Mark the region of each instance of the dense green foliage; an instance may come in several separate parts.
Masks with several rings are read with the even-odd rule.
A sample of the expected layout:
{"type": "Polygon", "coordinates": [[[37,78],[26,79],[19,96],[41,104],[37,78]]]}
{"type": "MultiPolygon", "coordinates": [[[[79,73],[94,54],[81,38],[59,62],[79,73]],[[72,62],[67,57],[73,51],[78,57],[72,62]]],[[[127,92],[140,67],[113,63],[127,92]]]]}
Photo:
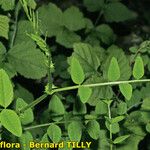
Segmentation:
{"type": "Polygon", "coordinates": [[[135,2],[119,0],[71,0],[59,1],[37,0],[0,0],[0,108],[1,140],[9,142],[19,142],[23,145],[27,143],[26,147],[22,146],[21,150],[30,150],[29,145],[29,141],[44,142],[60,142],[75,141],[79,142],[92,141],[90,150],[136,150],[140,149],[145,150],[150,150],[150,119],[150,20],[150,12],[145,1],[135,1],[135,2]]]}

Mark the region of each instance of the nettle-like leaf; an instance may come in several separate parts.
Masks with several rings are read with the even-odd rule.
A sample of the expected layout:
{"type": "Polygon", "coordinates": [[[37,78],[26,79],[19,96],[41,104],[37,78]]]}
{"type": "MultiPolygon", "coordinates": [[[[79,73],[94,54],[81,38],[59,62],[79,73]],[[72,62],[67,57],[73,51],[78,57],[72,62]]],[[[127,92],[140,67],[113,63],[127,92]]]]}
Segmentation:
{"type": "Polygon", "coordinates": [[[92,93],[92,89],[88,87],[79,87],[78,92],[80,99],[83,103],[86,103],[90,97],[92,93]]]}
{"type": "Polygon", "coordinates": [[[36,49],[36,47],[34,43],[32,42],[26,42],[28,43],[23,42],[20,44],[15,45],[12,49],[9,50],[8,55],[8,60],[11,65],[16,69],[16,71],[22,75],[27,78],[35,79],[39,79],[45,76],[47,72],[46,65],[46,58],[44,54],[38,49],[36,49]]]}
{"type": "Polygon", "coordinates": [[[100,11],[103,6],[104,6],[104,0],[84,0],[84,5],[87,9],[87,10],[91,12],[100,11]]]}
{"type": "Polygon", "coordinates": [[[71,58],[74,57],[79,61],[84,71],[86,77],[87,77],[93,74],[100,74],[97,71],[97,70],[100,65],[101,59],[101,55],[103,52],[103,50],[101,48],[93,47],[91,45],[83,43],[77,43],[72,47],[74,47],[74,51],[72,55],[68,61],[69,61],[69,64],[71,64],[71,58]]]}
{"type": "Polygon", "coordinates": [[[16,100],[17,98],[21,98],[27,103],[29,103],[33,101],[34,99],[33,94],[25,88],[20,85],[21,84],[16,84],[15,91],[14,90],[16,100]]]}
{"type": "Polygon", "coordinates": [[[105,124],[108,130],[110,131],[110,124],[111,126],[111,132],[114,134],[118,133],[120,130],[119,123],[110,123],[107,119],[105,123],[105,124]]]}
{"type": "Polygon", "coordinates": [[[21,137],[20,136],[19,140],[21,144],[21,145],[25,145],[27,146],[22,146],[21,150],[30,150],[30,142],[33,141],[33,137],[31,133],[27,131],[28,132],[23,133],[21,137]]]}
{"type": "Polygon", "coordinates": [[[117,106],[117,114],[121,115],[126,113],[127,111],[127,104],[124,102],[120,102],[117,106]]]}
{"type": "Polygon", "coordinates": [[[60,121],[63,117],[60,116],[62,115],[63,116],[65,112],[64,106],[60,99],[57,95],[53,95],[53,96],[49,103],[49,107],[50,115],[51,115],[53,120],[56,121],[60,121]]]}
{"type": "Polygon", "coordinates": [[[129,80],[129,79],[131,76],[131,69],[128,58],[127,57],[124,53],[122,49],[114,45],[110,47],[109,47],[107,51],[108,52],[108,56],[102,65],[102,66],[101,70],[102,68],[104,78],[107,79],[108,75],[108,69],[110,65],[110,62],[113,56],[114,57],[117,59],[120,70],[120,76],[119,80],[129,80]]]}
{"type": "Polygon", "coordinates": [[[139,56],[137,57],[136,58],[135,63],[133,69],[133,74],[134,78],[139,79],[143,77],[144,73],[144,66],[142,58],[139,56]]]}
{"type": "MultiPolygon", "coordinates": [[[[111,87],[109,86],[106,86],[102,87],[93,87],[92,90],[92,94],[88,101],[89,104],[93,106],[96,106],[100,99],[111,99],[113,95],[113,92],[111,87]]],[[[106,82],[102,77],[96,76],[92,76],[92,77],[88,79],[83,83],[86,84],[102,83],[106,82]]]]}
{"type": "Polygon", "coordinates": [[[6,72],[4,71],[6,70],[0,69],[0,104],[1,106],[6,108],[10,105],[13,100],[13,87],[11,82],[6,72]]]}
{"type": "MultiPolygon", "coordinates": [[[[33,122],[34,120],[34,116],[33,112],[31,108],[29,108],[29,109],[24,112],[25,113],[20,114],[20,119],[23,125],[26,125],[33,122]]],[[[20,110],[28,105],[23,99],[19,98],[18,98],[16,102],[16,110],[20,110]]]]}
{"type": "Polygon", "coordinates": [[[109,45],[113,43],[114,43],[114,42],[116,38],[116,36],[111,28],[111,27],[106,24],[102,24],[96,27],[96,29],[97,35],[99,39],[100,37],[100,40],[104,43],[109,45]]]}
{"type": "Polygon", "coordinates": [[[124,84],[120,84],[119,87],[119,88],[121,92],[127,100],[130,100],[132,96],[132,85],[128,83],[124,84]]]}
{"type": "Polygon", "coordinates": [[[29,34],[34,33],[34,30],[32,24],[31,25],[30,21],[24,20],[22,20],[18,22],[18,27],[17,25],[18,28],[17,29],[15,41],[15,44],[20,44],[22,41],[27,42],[32,41],[32,40],[28,35],[27,37],[27,32],[29,34]]]}
{"type": "Polygon", "coordinates": [[[111,81],[115,81],[119,79],[120,77],[120,70],[117,59],[114,57],[112,57],[109,68],[108,69],[108,79],[111,81]]]}
{"type": "Polygon", "coordinates": [[[114,2],[116,3],[110,3],[105,6],[104,14],[106,21],[111,22],[120,22],[128,20],[133,18],[134,16],[132,11],[128,9],[125,5],[119,2],[114,2]]]}
{"type": "Polygon", "coordinates": [[[71,141],[74,141],[79,142],[81,140],[82,132],[82,126],[81,122],[75,121],[73,121],[73,122],[69,124],[68,129],[68,135],[71,141]]]}
{"type": "Polygon", "coordinates": [[[43,34],[48,36],[51,37],[56,35],[61,32],[62,28],[62,17],[63,13],[62,12],[55,4],[51,3],[47,4],[49,5],[45,5],[41,6],[38,10],[39,14],[39,24],[43,34]]]}
{"type": "Polygon", "coordinates": [[[83,12],[80,12],[79,8],[78,8],[74,6],[73,6],[69,8],[64,11],[63,16],[63,22],[64,26],[70,30],[71,31],[75,31],[79,30],[83,28],[85,28],[85,22],[84,17],[82,13],[83,12]]]}
{"type": "Polygon", "coordinates": [[[9,18],[7,16],[1,15],[0,16],[0,36],[5,38],[8,39],[9,25],[9,18]]]}
{"type": "Polygon", "coordinates": [[[67,48],[72,48],[74,43],[80,42],[81,41],[81,37],[77,34],[73,32],[66,29],[64,29],[59,33],[57,34],[56,41],[60,44],[66,47],[67,48]]]}
{"type": "Polygon", "coordinates": [[[105,103],[101,100],[99,100],[96,105],[95,109],[95,113],[98,115],[100,115],[107,114],[108,110],[107,104],[105,103]]]}
{"type": "Polygon", "coordinates": [[[74,56],[71,61],[71,72],[70,70],[71,74],[71,77],[74,83],[79,84],[80,84],[84,81],[85,77],[84,71],[83,71],[82,67],[79,62],[78,59],[77,60],[74,56]]]}
{"type": "Polygon", "coordinates": [[[60,141],[62,134],[60,127],[54,124],[51,124],[47,130],[47,133],[50,138],[54,143],[58,143],[60,141]]]}
{"type": "Polygon", "coordinates": [[[0,0],[0,4],[2,9],[5,11],[13,10],[15,5],[15,0],[0,0]]]}
{"type": "Polygon", "coordinates": [[[3,109],[0,114],[0,119],[2,126],[3,126],[9,131],[16,136],[20,137],[22,134],[22,130],[21,123],[19,117],[16,113],[15,111],[7,109],[3,109]]]}
{"type": "Polygon", "coordinates": [[[100,127],[99,123],[95,120],[91,121],[89,121],[86,126],[86,129],[91,138],[92,138],[96,140],[99,138],[100,134],[100,127]]]}
{"type": "Polygon", "coordinates": [[[114,144],[118,144],[123,142],[124,141],[131,136],[129,135],[122,135],[124,136],[117,137],[113,142],[114,144]]]}

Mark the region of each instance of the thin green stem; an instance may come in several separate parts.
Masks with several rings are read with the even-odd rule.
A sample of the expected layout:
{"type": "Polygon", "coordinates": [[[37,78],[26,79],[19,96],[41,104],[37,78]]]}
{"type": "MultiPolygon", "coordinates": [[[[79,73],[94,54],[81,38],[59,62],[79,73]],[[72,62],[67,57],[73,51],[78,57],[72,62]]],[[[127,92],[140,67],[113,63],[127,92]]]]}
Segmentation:
{"type": "MultiPolygon", "coordinates": [[[[113,150],[113,144],[111,143],[112,141],[112,125],[110,123],[109,127],[109,131],[110,145],[110,150],[113,150]]],[[[110,121],[112,119],[111,116],[111,114],[110,105],[106,105],[108,106],[108,114],[110,121]]]]}
{"type": "Polygon", "coordinates": [[[28,109],[31,108],[35,106],[45,99],[48,95],[46,94],[44,94],[38,98],[28,105],[20,110],[19,109],[19,113],[22,113],[28,109]]]}
{"type": "Polygon", "coordinates": [[[37,99],[27,106],[21,109],[19,112],[22,113],[26,110],[33,107],[38,104],[42,101],[49,95],[51,95],[55,93],[65,91],[77,89],[80,87],[95,87],[106,86],[110,85],[110,86],[126,83],[133,83],[146,82],[150,82],[150,79],[144,79],[142,80],[137,80],[121,81],[112,82],[100,83],[91,84],[79,85],[73,86],[62,88],[60,88],[54,89],[46,94],[43,95],[37,99]]]}
{"type": "Polygon", "coordinates": [[[150,82],[150,79],[145,79],[141,80],[136,80],[122,81],[111,82],[99,83],[90,84],[78,85],[68,87],[53,89],[51,92],[47,93],[51,95],[58,92],[59,92],[71,90],[78,89],[80,87],[96,87],[105,86],[109,86],[110,84],[110,86],[122,84],[127,83],[133,83],[146,82],[150,82]]]}
{"type": "Polygon", "coordinates": [[[20,7],[20,3],[18,2],[16,6],[15,12],[15,16],[14,27],[13,34],[10,42],[10,46],[8,47],[12,48],[14,44],[15,39],[17,31],[18,22],[18,18],[20,7]]]}

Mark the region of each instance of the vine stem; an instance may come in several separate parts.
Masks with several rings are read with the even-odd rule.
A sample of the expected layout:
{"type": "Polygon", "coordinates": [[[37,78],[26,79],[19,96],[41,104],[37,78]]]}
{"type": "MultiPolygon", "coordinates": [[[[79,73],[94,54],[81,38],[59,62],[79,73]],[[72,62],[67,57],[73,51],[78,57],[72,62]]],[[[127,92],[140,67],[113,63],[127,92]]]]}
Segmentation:
{"type": "Polygon", "coordinates": [[[146,82],[150,82],[150,79],[144,79],[142,80],[137,80],[121,81],[111,82],[99,83],[91,84],[79,85],[73,86],[62,88],[53,89],[52,91],[48,92],[45,94],[44,94],[25,107],[20,110],[19,113],[22,113],[28,109],[33,107],[38,104],[42,101],[49,95],[51,95],[55,93],[65,91],[77,89],[80,87],[95,87],[106,86],[110,85],[110,86],[127,83],[133,83],[146,82]]]}
{"type": "Polygon", "coordinates": [[[35,106],[45,99],[48,95],[46,94],[44,94],[38,98],[31,103],[25,107],[23,107],[20,111],[19,109],[19,113],[22,113],[28,109],[34,107],[35,106]]]}
{"type": "MultiPolygon", "coordinates": [[[[110,142],[112,142],[112,125],[110,123],[109,127],[109,131],[110,129],[109,134],[110,142]]],[[[112,119],[111,116],[111,114],[110,105],[106,105],[108,106],[108,114],[110,121],[112,119]]],[[[110,143],[110,150],[113,150],[113,145],[114,144],[110,143]]]]}
{"type": "Polygon", "coordinates": [[[57,92],[59,92],[71,90],[78,89],[80,87],[93,87],[106,86],[110,85],[110,86],[122,84],[129,83],[133,83],[146,82],[150,82],[150,79],[144,79],[142,80],[136,80],[122,81],[111,82],[99,83],[90,84],[78,85],[68,87],[60,88],[53,89],[52,91],[47,94],[50,94],[51,95],[57,92]]]}

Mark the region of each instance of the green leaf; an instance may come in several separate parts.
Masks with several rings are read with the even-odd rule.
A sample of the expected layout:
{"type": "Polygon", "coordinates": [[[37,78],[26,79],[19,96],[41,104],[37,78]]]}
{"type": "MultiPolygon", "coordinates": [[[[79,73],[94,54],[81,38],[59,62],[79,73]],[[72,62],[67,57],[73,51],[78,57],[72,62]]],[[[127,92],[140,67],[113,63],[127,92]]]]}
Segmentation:
{"type": "Polygon", "coordinates": [[[115,81],[119,79],[120,77],[120,70],[117,59],[114,57],[112,57],[108,71],[108,79],[111,81],[115,81]]]}
{"type": "Polygon", "coordinates": [[[27,3],[30,8],[35,9],[37,5],[35,1],[36,0],[27,0],[27,3]]]}
{"type": "Polygon", "coordinates": [[[0,16],[0,36],[5,38],[8,39],[9,25],[9,18],[7,16],[1,15],[0,16]]]}
{"type": "MultiPolygon", "coordinates": [[[[93,106],[96,106],[101,99],[111,99],[113,95],[113,92],[111,87],[109,86],[106,86],[102,87],[93,87],[92,90],[92,94],[88,101],[89,104],[93,106]]],[[[83,83],[86,84],[90,84],[99,83],[103,83],[107,81],[102,78],[98,76],[93,76],[87,80],[85,80],[87,81],[83,83]]]]}
{"type": "Polygon", "coordinates": [[[66,9],[64,13],[63,14],[63,22],[64,26],[70,30],[71,31],[75,31],[79,30],[83,28],[85,28],[85,22],[84,17],[82,13],[83,12],[80,12],[79,8],[78,8],[74,6],[69,7],[71,8],[66,9]]]}
{"type": "Polygon", "coordinates": [[[99,138],[100,134],[100,127],[99,123],[95,120],[91,121],[89,121],[86,126],[86,129],[91,138],[92,138],[96,140],[99,138]]]}
{"type": "Polygon", "coordinates": [[[77,60],[74,56],[71,61],[71,77],[74,83],[79,84],[80,84],[84,81],[85,77],[82,67],[79,62],[78,59],[77,60]]]}
{"type": "Polygon", "coordinates": [[[116,117],[111,119],[111,123],[117,123],[123,120],[124,118],[125,120],[125,116],[118,116],[116,117]]]}
{"type": "Polygon", "coordinates": [[[4,71],[6,70],[0,69],[0,105],[6,108],[10,105],[13,100],[13,87],[9,78],[6,72],[4,71]]]}
{"type": "Polygon", "coordinates": [[[13,10],[15,5],[15,0],[0,0],[0,4],[2,9],[5,11],[13,10]]]}
{"type": "Polygon", "coordinates": [[[114,144],[118,144],[123,142],[124,141],[131,136],[129,135],[126,135],[118,137],[113,141],[114,144]]]}
{"type": "Polygon", "coordinates": [[[104,43],[108,45],[112,44],[112,42],[113,44],[116,38],[116,36],[111,28],[111,27],[106,24],[102,24],[96,27],[96,31],[98,34],[97,35],[100,40],[104,43]]]}
{"type": "Polygon", "coordinates": [[[15,97],[16,99],[19,98],[23,98],[21,99],[25,100],[26,103],[31,103],[34,99],[33,94],[25,88],[20,85],[21,84],[16,84],[15,90],[14,94],[15,92],[15,97]]]}
{"type": "Polygon", "coordinates": [[[38,10],[39,14],[39,23],[40,29],[41,29],[43,34],[45,35],[45,34],[49,37],[55,36],[56,35],[61,32],[62,28],[62,17],[63,13],[62,12],[55,4],[51,3],[47,4],[49,5],[45,5],[41,6],[38,10]]]}
{"type": "Polygon", "coordinates": [[[79,99],[76,99],[73,106],[73,115],[77,115],[86,114],[87,112],[86,104],[82,103],[79,99]]]}
{"type": "MultiPolygon", "coordinates": [[[[25,113],[20,114],[20,119],[23,125],[26,125],[33,122],[34,120],[34,116],[33,112],[31,108],[30,108],[25,111],[23,112],[25,113]]],[[[29,105],[23,100],[24,99],[18,98],[16,102],[16,110],[20,110],[25,107],[29,105]]]]}
{"type": "Polygon", "coordinates": [[[84,5],[87,9],[87,10],[91,12],[100,11],[104,4],[104,0],[84,0],[84,5]]]}
{"type": "Polygon", "coordinates": [[[147,132],[149,132],[150,134],[150,123],[147,123],[146,128],[147,132]]]}
{"type": "Polygon", "coordinates": [[[83,103],[86,103],[90,97],[92,93],[92,89],[88,87],[79,87],[78,92],[80,99],[83,103]]]}
{"type": "Polygon", "coordinates": [[[117,114],[121,115],[126,113],[127,111],[127,104],[124,102],[120,102],[117,106],[117,114]]]}
{"type": "Polygon", "coordinates": [[[66,47],[67,48],[72,48],[74,43],[76,43],[81,41],[81,37],[75,33],[66,29],[64,29],[59,33],[57,34],[56,41],[60,44],[66,47]]]}
{"type": "Polygon", "coordinates": [[[21,123],[19,117],[16,113],[15,111],[7,109],[3,109],[0,114],[0,119],[2,126],[3,126],[9,131],[16,136],[19,137],[22,135],[22,130],[21,123]]]}
{"type": "Polygon", "coordinates": [[[112,123],[112,124],[108,121],[106,121],[105,124],[108,130],[110,131],[110,124],[111,126],[111,132],[114,134],[118,133],[120,130],[119,124],[117,123],[112,123]]]}
{"type": "Polygon", "coordinates": [[[142,58],[139,56],[137,57],[136,58],[135,63],[133,69],[133,74],[134,78],[139,79],[143,77],[144,73],[144,66],[142,58]]]}
{"type": "Polygon", "coordinates": [[[15,45],[18,44],[22,43],[22,41],[27,42],[32,41],[32,40],[28,35],[27,37],[27,33],[30,34],[34,33],[34,30],[32,25],[30,21],[25,20],[21,20],[18,22],[16,36],[14,43],[15,45]]]}
{"type": "Polygon", "coordinates": [[[46,58],[42,52],[38,49],[36,49],[36,45],[32,42],[22,42],[22,43],[15,45],[8,53],[8,57],[9,63],[13,65],[13,66],[16,70],[18,72],[22,75],[27,78],[35,79],[39,79],[45,76],[47,72],[46,66],[45,64],[46,58]]]}
{"type": "Polygon", "coordinates": [[[103,71],[103,75],[106,80],[108,77],[108,70],[110,65],[110,61],[111,61],[113,56],[114,57],[117,59],[119,65],[120,71],[120,76],[119,80],[129,80],[131,76],[132,72],[131,71],[131,67],[129,61],[129,60],[122,49],[117,46],[113,45],[109,47],[107,51],[107,55],[108,55],[106,59],[105,58],[103,64],[102,62],[102,66],[101,70],[103,71]]]}
{"type": "Polygon", "coordinates": [[[60,116],[62,115],[63,116],[65,112],[65,109],[63,104],[58,96],[54,95],[53,96],[49,103],[49,107],[50,115],[51,115],[53,120],[56,121],[60,121],[63,117],[60,116]],[[56,117],[59,116],[61,117],[56,117]]]}
{"type": "Polygon", "coordinates": [[[107,104],[105,103],[101,100],[97,102],[99,103],[96,104],[95,110],[95,113],[99,115],[107,114],[108,111],[107,104]]]}
{"type": "Polygon", "coordinates": [[[51,124],[47,130],[47,133],[50,138],[54,143],[58,143],[60,141],[62,133],[61,134],[61,130],[60,127],[54,124],[51,124]]]}
{"type": "Polygon", "coordinates": [[[106,5],[105,9],[104,14],[106,21],[111,22],[120,22],[128,20],[133,18],[134,16],[133,17],[133,12],[126,7],[126,6],[119,2],[115,2],[117,3],[110,3],[106,5]]]}
{"type": "Polygon", "coordinates": [[[30,142],[33,141],[33,137],[31,133],[30,132],[27,132],[23,133],[21,137],[20,136],[19,140],[21,144],[22,145],[26,145],[27,146],[22,146],[21,149],[22,150],[30,150],[30,142]]]}
{"type": "Polygon", "coordinates": [[[87,77],[93,74],[98,74],[98,71],[97,70],[100,65],[102,55],[103,51],[103,49],[99,47],[92,47],[91,45],[83,43],[76,43],[73,45],[74,51],[72,55],[69,60],[69,64],[71,64],[71,61],[72,57],[75,57],[80,63],[84,71],[86,77],[87,77]]]}
{"type": "Polygon", "coordinates": [[[150,98],[145,98],[143,101],[143,102],[142,106],[141,106],[143,110],[145,110],[149,111],[150,109],[150,98]]]}
{"type": "Polygon", "coordinates": [[[74,121],[73,122],[69,124],[68,129],[68,134],[71,141],[79,142],[81,140],[82,132],[82,127],[80,122],[74,121]]]}
{"type": "Polygon", "coordinates": [[[121,92],[127,100],[130,100],[132,96],[132,85],[128,83],[124,84],[119,84],[119,88],[121,92]]]}

